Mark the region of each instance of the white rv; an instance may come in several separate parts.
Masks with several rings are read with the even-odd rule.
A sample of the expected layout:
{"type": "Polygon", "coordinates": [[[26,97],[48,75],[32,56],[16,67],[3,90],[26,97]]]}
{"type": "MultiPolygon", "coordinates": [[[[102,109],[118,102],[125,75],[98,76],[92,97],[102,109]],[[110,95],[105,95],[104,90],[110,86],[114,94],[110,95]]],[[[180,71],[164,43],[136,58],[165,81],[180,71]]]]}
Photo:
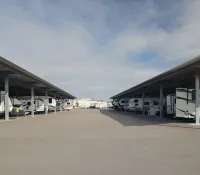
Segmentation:
{"type": "Polygon", "coordinates": [[[116,110],[120,109],[119,108],[119,100],[118,99],[114,99],[112,102],[113,108],[116,110]]]}
{"type": "MultiPolygon", "coordinates": [[[[148,114],[149,115],[156,115],[157,109],[161,108],[160,107],[160,99],[158,98],[152,98],[150,102],[149,101],[149,105],[148,109],[149,107],[148,114]]],[[[164,98],[162,103],[163,103],[164,106],[165,104],[165,100],[164,98]]]]}
{"type": "Polygon", "coordinates": [[[175,94],[171,94],[167,96],[166,99],[166,111],[167,115],[170,115],[175,116],[176,110],[176,95],[175,94]]]}
{"type": "MultiPolygon", "coordinates": [[[[4,114],[5,112],[5,92],[3,91],[0,92],[1,93],[0,98],[0,115],[4,114]]],[[[9,112],[11,112],[13,108],[13,106],[9,97],[8,102],[9,108],[9,112]]]]}
{"type": "MultiPolygon", "coordinates": [[[[34,100],[34,112],[37,113],[44,112],[45,110],[45,106],[43,100],[39,98],[38,98],[34,100]]],[[[24,110],[25,112],[30,114],[31,112],[31,100],[29,99],[21,99],[20,101],[24,108],[24,110]]]]}
{"type": "Polygon", "coordinates": [[[176,116],[174,117],[187,118],[195,118],[195,89],[178,88],[176,90],[176,116]]]}
{"type": "Polygon", "coordinates": [[[56,106],[56,100],[50,97],[48,99],[48,111],[53,112],[55,110],[56,106]]]}
{"type": "Polygon", "coordinates": [[[131,111],[141,112],[143,107],[143,102],[142,98],[133,98],[129,100],[128,108],[130,112],[131,111]]]}
{"type": "Polygon", "coordinates": [[[94,103],[94,108],[99,109],[103,109],[107,108],[107,102],[99,101],[101,102],[94,103]]]}
{"type": "Polygon", "coordinates": [[[120,99],[118,103],[119,103],[119,109],[121,110],[125,110],[128,105],[129,100],[127,99],[120,99]]]}
{"type": "Polygon", "coordinates": [[[74,108],[73,103],[71,100],[67,100],[63,102],[63,110],[72,110],[74,108]]]}

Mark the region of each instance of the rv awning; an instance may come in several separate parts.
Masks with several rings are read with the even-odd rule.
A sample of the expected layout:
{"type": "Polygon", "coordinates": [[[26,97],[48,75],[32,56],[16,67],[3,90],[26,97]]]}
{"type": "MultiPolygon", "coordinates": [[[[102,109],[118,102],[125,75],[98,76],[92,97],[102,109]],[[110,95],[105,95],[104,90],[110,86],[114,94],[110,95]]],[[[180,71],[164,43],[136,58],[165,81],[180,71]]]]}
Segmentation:
{"type": "Polygon", "coordinates": [[[4,91],[4,78],[9,75],[9,95],[12,96],[30,96],[30,88],[34,86],[35,92],[35,94],[39,96],[40,95],[44,96],[45,91],[48,91],[48,96],[54,96],[55,93],[58,98],[67,98],[72,99],[76,98],[67,92],[59,88],[44,80],[33,74],[13,63],[0,56],[0,90],[4,91]]]}
{"type": "Polygon", "coordinates": [[[195,73],[199,73],[200,71],[200,56],[197,57],[174,68],[161,74],[142,83],[138,85],[128,89],[118,94],[111,97],[110,99],[114,99],[124,97],[129,97],[139,95],[143,92],[145,92],[154,95],[159,94],[158,91],[160,86],[162,85],[165,90],[165,93],[172,93],[176,87],[181,87],[194,88],[194,79],[195,73]]]}

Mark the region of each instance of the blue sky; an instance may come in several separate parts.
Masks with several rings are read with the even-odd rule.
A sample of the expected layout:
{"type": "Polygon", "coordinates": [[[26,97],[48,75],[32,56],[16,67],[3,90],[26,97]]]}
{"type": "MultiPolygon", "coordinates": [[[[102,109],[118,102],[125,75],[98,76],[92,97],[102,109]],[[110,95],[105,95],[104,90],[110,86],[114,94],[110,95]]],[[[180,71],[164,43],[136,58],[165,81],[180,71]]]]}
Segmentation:
{"type": "Polygon", "coordinates": [[[199,31],[200,25],[199,19],[200,15],[200,2],[197,0],[185,0],[179,1],[171,0],[167,1],[151,0],[63,0],[0,0],[0,20],[1,24],[0,31],[0,37],[3,42],[0,42],[0,55],[10,60],[78,97],[92,97],[98,99],[107,99],[114,94],[133,86],[193,57],[199,55],[200,51],[200,35],[199,31]]]}

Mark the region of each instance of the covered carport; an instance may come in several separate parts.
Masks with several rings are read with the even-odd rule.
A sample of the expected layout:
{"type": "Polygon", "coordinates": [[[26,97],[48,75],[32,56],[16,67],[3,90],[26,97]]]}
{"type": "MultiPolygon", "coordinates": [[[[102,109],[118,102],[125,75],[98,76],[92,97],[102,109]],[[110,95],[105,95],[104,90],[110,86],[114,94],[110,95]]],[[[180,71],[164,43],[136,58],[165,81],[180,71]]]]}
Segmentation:
{"type": "MultiPolygon", "coordinates": [[[[45,114],[49,113],[48,112],[48,101],[47,103],[48,96],[57,99],[74,99],[76,98],[72,95],[44,80],[33,74],[13,63],[0,56],[0,91],[5,91],[5,120],[9,120],[9,97],[31,96],[31,111],[32,117],[34,114],[34,96],[44,96],[45,94],[45,114]]],[[[56,114],[56,110],[55,108],[55,112],[56,114]]]]}
{"type": "Polygon", "coordinates": [[[199,100],[200,92],[200,87],[199,83],[200,79],[200,56],[197,57],[174,68],[144,82],[140,84],[111,97],[110,99],[114,99],[129,98],[137,96],[143,97],[143,102],[146,95],[153,97],[159,96],[160,98],[160,117],[162,117],[163,112],[163,98],[168,94],[175,93],[175,89],[178,87],[189,88],[194,88],[196,91],[196,99],[195,104],[196,112],[196,125],[200,124],[200,98],[199,100]]]}

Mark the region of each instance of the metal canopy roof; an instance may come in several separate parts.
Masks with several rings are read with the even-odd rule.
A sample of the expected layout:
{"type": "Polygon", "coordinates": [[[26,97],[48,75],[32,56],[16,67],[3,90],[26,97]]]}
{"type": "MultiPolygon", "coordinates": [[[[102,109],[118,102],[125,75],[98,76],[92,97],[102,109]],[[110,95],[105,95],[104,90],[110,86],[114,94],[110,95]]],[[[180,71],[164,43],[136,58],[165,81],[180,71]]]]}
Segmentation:
{"type": "Polygon", "coordinates": [[[144,82],[140,84],[122,92],[110,98],[111,99],[119,98],[125,96],[133,96],[141,94],[143,92],[153,92],[158,91],[161,85],[162,85],[165,90],[168,91],[179,86],[184,87],[190,87],[188,88],[194,87],[194,79],[195,73],[200,72],[200,56],[198,56],[174,68],[144,82]]]}
{"type": "Polygon", "coordinates": [[[33,86],[35,89],[35,95],[42,95],[44,96],[45,91],[48,91],[48,96],[54,96],[55,93],[58,98],[65,98],[74,99],[75,97],[61,89],[44,80],[33,74],[13,63],[0,56],[0,90],[4,91],[4,78],[9,75],[9,95],[12,96],[30,96],[31,92],[30,93],[30,88],[33,86]]]}

